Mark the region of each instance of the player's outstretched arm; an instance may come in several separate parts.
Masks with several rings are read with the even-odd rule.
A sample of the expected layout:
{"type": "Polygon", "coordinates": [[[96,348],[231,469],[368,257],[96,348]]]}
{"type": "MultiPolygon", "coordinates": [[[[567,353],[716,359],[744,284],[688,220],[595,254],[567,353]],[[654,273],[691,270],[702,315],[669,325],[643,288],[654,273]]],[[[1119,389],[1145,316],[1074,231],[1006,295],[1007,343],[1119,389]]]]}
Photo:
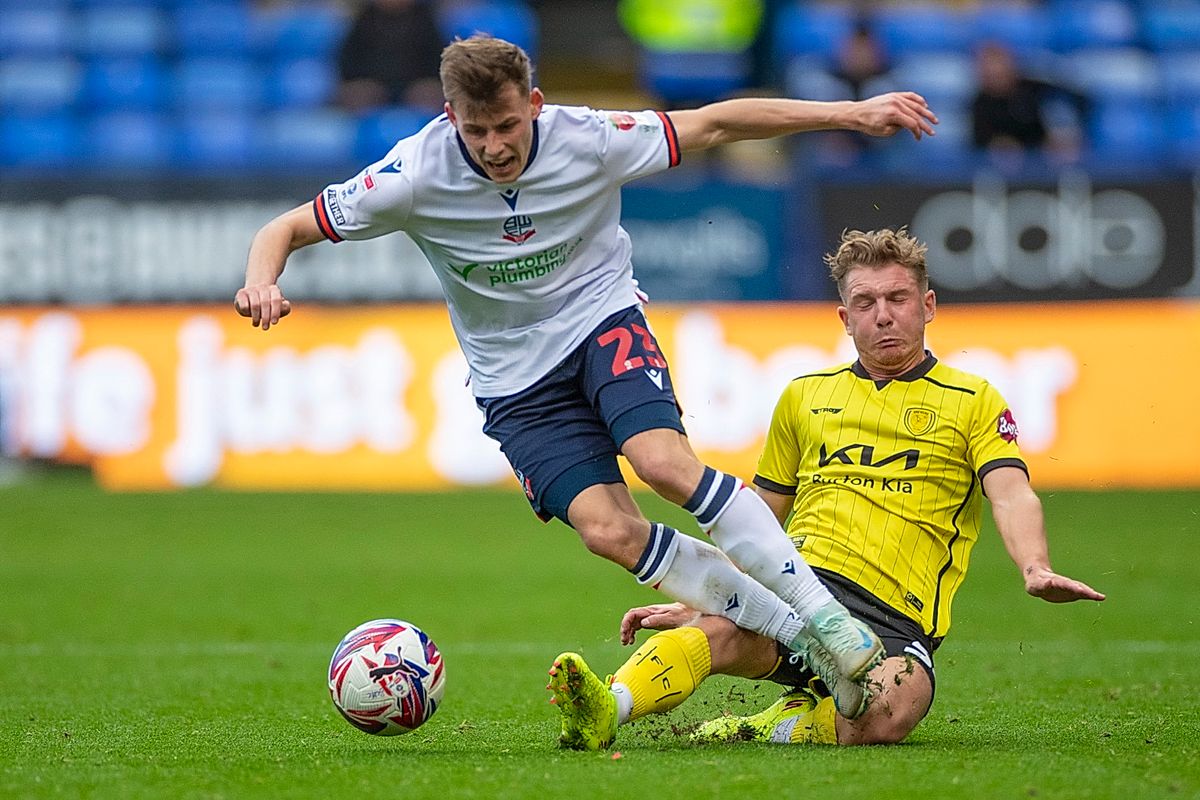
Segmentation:
{"type": "Polygon", "coordinates": [[[250,318],[254,326],[267,330],[291,311],[290,302],[284,298],[277,282],[291,253],[324,238],[316,223],[310,204],[304,204],[273,219],[259,230],[253,239],[247,261],[245,285],[235,294],[235,308],[240,315],[250,318]]]}
{"type": "Polygon", "coordinates": [[[906,129],[918,140],[923,135],[934,135],[934,126],[939,121],[922,96],[912,92],[893,92],[858,101],[828,102],[763,98],[742,98],[718,102],[696,109],[669,112],[682,150],[699,150],[736,141],[768,138],[807,131],[845,129],[875,136],[889,136],[906,129]]]}
{"type": "Polygon", "coordinates": [[[1041,503],[1029,484],[1027,474],[1017,467],[999,467],[987,473],[983,479],[983,487],[991,503],[994,520],[1011,558],[1021,571],[1027,593],[1051,602],[1061,603],[1083,600],[1103,601],[1106,596],[1084,583],[1055,573],[1050,565],[1041,503]]]}

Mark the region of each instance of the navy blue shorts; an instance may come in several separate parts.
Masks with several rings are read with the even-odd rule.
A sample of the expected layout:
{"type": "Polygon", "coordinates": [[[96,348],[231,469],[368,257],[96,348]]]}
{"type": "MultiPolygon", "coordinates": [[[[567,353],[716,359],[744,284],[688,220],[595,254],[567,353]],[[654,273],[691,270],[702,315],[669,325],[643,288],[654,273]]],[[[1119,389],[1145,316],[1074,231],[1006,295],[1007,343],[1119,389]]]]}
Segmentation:
{"type": "Polygon", "coordinates": [[[639,307],[633,307],[609,316],[565,360],[530,387],[510,396],[476,399],[485,416],[484,432],[499,443],[537,515],[545,521],[555,516],[570,525],[566,512],[572,500],[588,486],[624,482],[616,458],[622,444],[636,433],[663,428],[685,433],[667,365],[639,307]]]}

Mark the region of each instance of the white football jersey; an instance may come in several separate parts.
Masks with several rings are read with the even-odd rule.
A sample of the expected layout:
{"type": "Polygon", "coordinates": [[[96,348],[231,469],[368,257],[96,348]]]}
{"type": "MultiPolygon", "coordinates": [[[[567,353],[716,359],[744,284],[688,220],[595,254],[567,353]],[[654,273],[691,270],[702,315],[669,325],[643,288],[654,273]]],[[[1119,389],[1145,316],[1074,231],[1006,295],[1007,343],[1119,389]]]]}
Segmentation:
{"type": "Polygon", "coordinates": [[[453,328],[469,364],[474,394],[480,397],[509,395],[528,387],[561,362],[606,316],[638,304],[632,273],[630,238],[619,225],[621,185],[678,164],[680,155],[675,129],[662,112],[614,112],[546,104],[535,122],[529,163],[515,183],[495,184],[473,160],[446,115],[441,115],[348,182],[328,186],[313,202],[319,228],[330,240],[367,239],[402,230],[417,243],[442,283],[453,328]]]}

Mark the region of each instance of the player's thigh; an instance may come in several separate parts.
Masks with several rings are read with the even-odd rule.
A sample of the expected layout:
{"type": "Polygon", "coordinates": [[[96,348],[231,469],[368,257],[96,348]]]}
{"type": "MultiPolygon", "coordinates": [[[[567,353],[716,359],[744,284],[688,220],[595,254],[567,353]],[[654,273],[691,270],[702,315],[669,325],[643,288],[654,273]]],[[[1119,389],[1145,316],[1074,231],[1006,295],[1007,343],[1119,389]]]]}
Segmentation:
{"type": "Polygon", "coordinates": [[[583,348],[582,391],[607,425],[619,449],[631,436],[644,431],[665,428],[684,433],[668,365],[640,308],[632,307],[609,317],[593,331],[583,348]]]}
{"type": "Polygon", "coordinates": [[[580,390],[576,380],[582,361],[582,351],[529,388],[510,396],[477,399],[485,414],[484,432],[499,443],[534,511],[543,519],[558,517],[569,524],[567,509],[578,493],[592,485],[624,483],[616,460],[617,450],[606,425],[580,390]]]}

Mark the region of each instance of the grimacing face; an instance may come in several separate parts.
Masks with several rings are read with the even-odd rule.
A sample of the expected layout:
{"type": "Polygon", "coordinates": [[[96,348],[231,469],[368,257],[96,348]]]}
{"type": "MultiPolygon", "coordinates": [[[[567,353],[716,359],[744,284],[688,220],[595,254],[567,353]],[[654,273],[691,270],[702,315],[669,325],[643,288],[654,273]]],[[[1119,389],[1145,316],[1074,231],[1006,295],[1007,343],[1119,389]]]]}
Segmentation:
{"type": "Polygon", "coordinates": [[[461,115],[447,102],[444,109],[466,146],[469,154],[493,181],[501,184],[513,182],[521,175],[529,159],[533,140],[533,120],[538,117],[545,99],[539,88],[533,88],[527,98],[516,84],[508,83],[493,102],[485,106],[463,109],[461,115]]]}
{"type": "Polygon", "coordinates": [[[897,377],[920,363],[924,359],[925,325],[933,320],[936,308],[936,298],[932,290],[922,290],[914,274],[908,269],[895,263],[879,267],[854,266],[846,275],[842,304],[837,311],[848,335],[853,338],[861,363],[874,378],[897,377]]]}

